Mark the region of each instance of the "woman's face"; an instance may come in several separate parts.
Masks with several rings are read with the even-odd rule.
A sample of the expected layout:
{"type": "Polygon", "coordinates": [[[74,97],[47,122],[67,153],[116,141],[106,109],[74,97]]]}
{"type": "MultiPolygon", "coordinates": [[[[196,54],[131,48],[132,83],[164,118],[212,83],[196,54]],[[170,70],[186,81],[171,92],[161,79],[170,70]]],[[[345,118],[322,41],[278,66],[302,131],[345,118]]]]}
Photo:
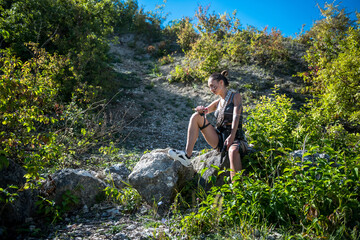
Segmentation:
{"type": "Polygon", "coordinates": [[[208,85],[210,89],[210,91],[217,95],[219,92],[219,88],[221,88],[220,83],[221,82],[216,80],[210,79],[208,81],[208,85]]]}

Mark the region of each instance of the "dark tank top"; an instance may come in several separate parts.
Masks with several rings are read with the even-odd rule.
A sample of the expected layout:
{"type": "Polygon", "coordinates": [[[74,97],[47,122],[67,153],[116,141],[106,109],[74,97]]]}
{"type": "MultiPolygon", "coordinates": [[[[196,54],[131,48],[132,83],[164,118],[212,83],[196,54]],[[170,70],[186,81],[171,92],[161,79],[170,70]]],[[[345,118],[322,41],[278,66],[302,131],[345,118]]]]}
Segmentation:
{"type": "MultiPolygon", "coordinates": [[[[227,130],[227,131],[231,130],[231,124],[233,120],[233,114],[234,106],[233,99],[236,93],[232,92],[227,105],[226,105],[224,110],[223,113],[223,118],[222,123],[221,125],[217,127],[220,132],[227,130]]],[[[244,138],[244,133],[242,129],[242,108],[241,110],[240,117],[236,137],[242,139],[244,138]]],[[[218,119],[222,116],[219,115],[222,113],[220,105],[220,100],[214,113],[215,118],[218,119]]]]}

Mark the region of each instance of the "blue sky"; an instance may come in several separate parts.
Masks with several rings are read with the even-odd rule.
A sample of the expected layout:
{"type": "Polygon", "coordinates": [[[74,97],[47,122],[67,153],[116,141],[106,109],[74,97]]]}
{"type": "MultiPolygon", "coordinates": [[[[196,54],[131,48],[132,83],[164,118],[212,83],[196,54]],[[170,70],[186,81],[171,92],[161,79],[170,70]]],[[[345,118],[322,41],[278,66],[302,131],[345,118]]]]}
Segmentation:
{"type": "MultiPolygon", "coordinates": [[[[235,10],[237,10],[237,15],[243,27],[250,25],[255,27],[261,31],[266,25],[270,29],[275,27],[279,30],[286,36],[293,36],[301,31],[302,25],[305,24],[304,30],[309,30],[315,21],[321,18],[320,11],[317,6],[317,2],[323,8],[326,2],[331,3],[334,1],[314,0],[259,0],[255,1],[243,0],[232,1],[228,0],[167,0],[165,7],[164,12],[169,14],[167,21],[175,19],[179,19],[185,16],[193,17],[199,5],[204,6],[210,5],[209,12],[223,13],[226,12],[231,14],[235,10]]],[[[351,16],[355,20],[355,11],[360,12],[360,0],[341,0],[334,3],[339,4],[341,8],[345,8],[346,12],[353,13],[351,16]]],[[[146,10],[154,10],[156,5],[163,4],[163,0],[138,0],[138,4],[146,10]]]]}

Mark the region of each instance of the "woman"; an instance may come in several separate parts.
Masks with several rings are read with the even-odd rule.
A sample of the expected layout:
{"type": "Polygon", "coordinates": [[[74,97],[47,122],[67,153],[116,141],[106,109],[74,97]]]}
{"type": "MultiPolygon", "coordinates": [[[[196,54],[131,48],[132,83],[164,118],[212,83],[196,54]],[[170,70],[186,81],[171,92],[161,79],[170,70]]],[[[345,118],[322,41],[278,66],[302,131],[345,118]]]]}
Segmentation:
{"type": "Polygon", "coordinates": [[[196,112],[191,117],[188,127],[187,142],[185,151],[181,151],[170,149],[168,153],[170,157],[181,162],[185,166],[191,166],[191,157],[193,149],[199,135],[199,129],[208,143],[208,144],[219,151],[228,151],[230,163],[230,167],[233,171],[230,172],[231,179],[239,171],[242,169],[241,158],[246,154],[247,148],[247,142],[242,127],[242,100],[241,95],[237,92],[231,92],[226,88],[230,85],[227,78],[228,72],[224,71],[221,73],[213,73],[208,80],[208,85],[211,91],[216,95],[221,97],[206,107],[202,106],[198,106],[195,108],[196,112]],[[215,111],[215,116],[217,119],[216,128],[211,125],[206,118],[206,114],[210,113],[215,111]]]}

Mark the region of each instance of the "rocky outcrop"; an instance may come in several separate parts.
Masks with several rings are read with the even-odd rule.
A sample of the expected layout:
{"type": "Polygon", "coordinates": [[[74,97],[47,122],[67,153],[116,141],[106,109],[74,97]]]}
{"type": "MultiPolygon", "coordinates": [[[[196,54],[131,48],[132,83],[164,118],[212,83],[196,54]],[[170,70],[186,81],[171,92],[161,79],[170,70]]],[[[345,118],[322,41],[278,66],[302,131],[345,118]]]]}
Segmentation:
{"type": "Polygon", "coordinates": [[[78,208],[84,206],[90,207],[98,201],[104,199],[104,193],[103,191],[106,185],[103,181],[95,177],[94,174],[88,171],[77,169],[64,169],[56,172],[52,175],[52,179],[51,184],[47,183],[50,187],[54,186],[55,188],[53,192],[50,196],[51,199],[55,200],[56,204],[60,204],[64,201],[64,197],[66,194],[74,197],[78,201],[70,203],[73,208],[78,208]]]}
{"type": "Polygon", "coordinates": [[[192,162],[194,170],[196,171],[199,179],[200,184],[207,190],[211,188],[212,185],[221,186],[224,182],[224,176],[230,176],[228,170],[218,176],[218,169],[222,170],[230,168],[230,164],[227,154],[222,160],[220,153],[215,150],[214,150],[195,158],[192,162]]]}
{"type": "MultiPolygon", "coordinates": [[[[291,151],[290,156],[292,160],[296,165],[301,167],[302,171],[303,171],[307,172],[310,168],[319,166],[320,159],[324,160],[328,163],[329,163],[331,167],[339,167],[340,165],[336,163],[335,159],[331,159],[329,155],[325,153],[313,153],[311,154],[306,151],[300,150],[296,150],[292,152],[291,151]]],[[[320,175],[315,176],[319,179],[321,175],[320,175]]]]}
{"type": "Polygon", "coordinates": [[[310,161],[310,162],[314,163],[318,160],[316,159],[325,159],[328,161],[330,161],[330,157],[328,154],[320,153],[322,154],[316,153],[312,154],[308,154],[307,151],[300,150],[296,150],[292,152],[291,151],[290,155],[295,161],[297,160],[301,160],[306,162],[310,161]]]}
{"type": "Polygon", "coordinates": [[[6,203],[0,202],[0,225],[11,225],[21,223],[25,221],[25,219],[35,214],[35,207],[36,197],[38,194],[37,190],[33,190],[29,189],[23,190],[22,188],[26,182],[25,176],[26,172],[22,167],[11,160],[9,160],[9,165],[6,167],[0,170],[0,188],[6,189],[10,194],[17,194],[14,201],[6,203]],[[9,188],[10,185],[16,186],[18,188],[9,188]]]}
{"type": "Polygon", "coordinates": [[[221,158],[220,153],[214,150],[193,159],[191,167],[185,167],[179,162],[168,157],[167,153],[168,149],[158,149],[142,156],[142,157],[129,176],[129,182],[150,205],[156,204],[160,207],[159,205],[163,205],[162,209],[166,210],[173,201],[176,194],[181,190],[185,183],[191,180],[197,179],[197,182],[207,190],[214,185],[220,185],[224,184],[224,176],[229,176],[229,172],[226,171],[218,176],[219,169],[228,169],[230,165],[227,157],[221,158]]]}
{"type": "Polygon", "coordinates": [[[158,210],[160,214],[165,211],[169,207],[177,193],[184,185],[188,180],[192,179],[195,173],[192,167],[187,168],[179,162],[168,157],[167,153],[168,149],[157,149],[142,156],[139,162],[137,163],[129,177],[130,184],[137,190],[147,203],[151,205],[156,204],[158,205],[158,210]]]}
{"type": "Polygon", "coordinates": [[[131,173],[129,169],[122,163],[118,164],[116,164],[112,166],[105,169],[106,170],[101,171],[101,173],[96,175],[99,178],[107,183],[111,186],[113,186],[119,189],[126,187],[129,183],[128,182],[128,177],[131,173]]]}

